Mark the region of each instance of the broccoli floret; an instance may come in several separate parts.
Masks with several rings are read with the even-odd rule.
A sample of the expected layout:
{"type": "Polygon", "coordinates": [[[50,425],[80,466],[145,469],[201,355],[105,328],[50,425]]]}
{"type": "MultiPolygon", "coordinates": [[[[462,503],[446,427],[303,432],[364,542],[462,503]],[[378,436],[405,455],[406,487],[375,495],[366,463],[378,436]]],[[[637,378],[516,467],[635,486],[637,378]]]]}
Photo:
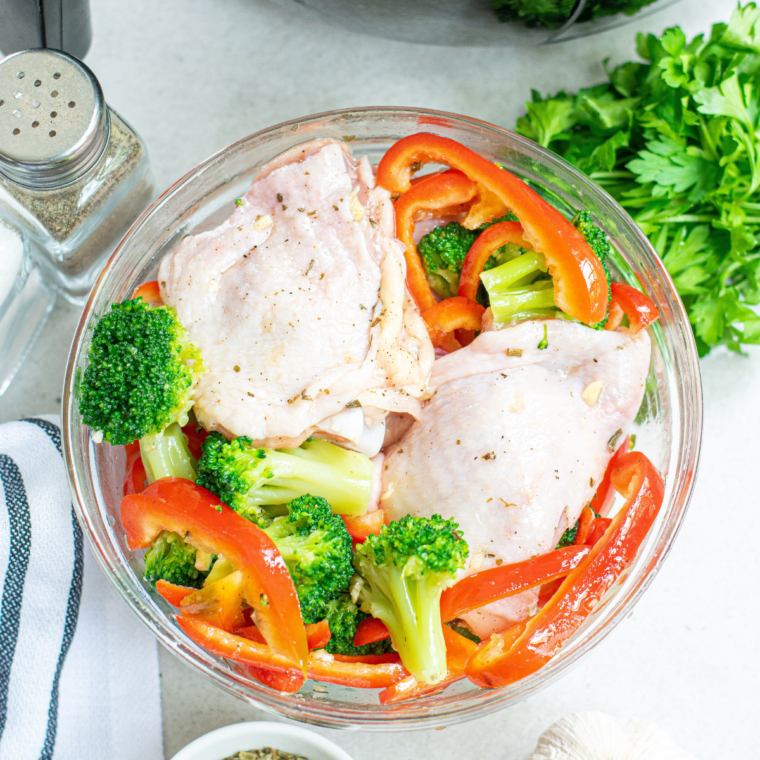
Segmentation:
{"type": "Polygon", "coordinates": [[[266,526],[271,518],[271,510],[264,510],[264,506],[285,504],[308,493],[326,499],[335,513],[353,515],[366,513],[372,486],[373,464],[366,456],[321,440],[307,440],[298,449],[274,450],[255,447],[249,437],[239,437],[229,441],[219,433],[211,433],[203,443],[201,459],[198,464],[198,484],[210,490],[241,515],[261,526],[266,526]]]}
{"type": "MultiPolygon", "coordinates": [[[[607,282],[608,300],[611,296],[611,278],[607,260],[611,252],[611,246],[606,232],[596,225],[589,211],[585,210],[578,213],[572,223],[584,238],[598,258],[604,270],[607,282]]],[[[609,309],[608,314],[598,323],[593,325],[594,329],[603,330],[609,317],[609,309]]]]}
{"type": "Polygon", "coordinates": [[[197,383],[204,369],[200,351],[187,339],[185,330],[171,307],[150,307],[138,298],[113,305],[95,324],[89,354],[89,362],[82,381],[79,407],[83,422],[94,430],[96,437],[115,445],[124,445],[138,439],[149,482],[170,475],[195,479],[195,462],[188,449],[186,439],[179,428],[187,422],[197,383]]]}
{"type": "Polygon", "coordinates": [[[184,541],[181,536],[174,532],[163,531],[156,539],[151,548],[147,550],[144,557],[145,565],[144,577],[154,586],[158,580],[164,580],[177,585],[201,588],[209,571],[196,569],[197,550],[192,546],[184,541]]]}
{"type": "Polygon", "coordinates": [[[353,656],[383,654],[393,651],[390,638],[357,647],[353,644],[358,624],[368,616],[356,607],[348,594],[343,594],[327,603],[324,616],[330,626],[331,638],[325,648],[329,653],[353,656]]]}
{"type": "MultiPolygon", "coordinates": [[[[440,297],[447,298],[457,294],[459,279],[466,256],[478,236],[486,229],[494,224],[505,221],[516,221],[517,217],[512,212],[483,225],[472,231],[457,222],[451,222],[434,229],[422,238],[417,247],[422,260],[430,286],[440,297]]],[[[520,248],[510,244],[499,249],[486,261],[485,270],[493,268],[519,254],[520,248]]]]}
{"type": "Polygon", "coordinates": [[[565,530],[561,538],[556,547],[558,549],[574,545],[578,530],[578,523],[574,527],[570,527],[565,530]]]}
{"type": "Polygon", "coordinates": [[[275,543],[284,560],[293,579],[305,623],[315,623],[325,618],[325,608],[327,603],[338,596],[346,589],[353,574],[352,540],[341,517],[333,513],[329,504],[324,498],[306,495],[291,501],[287,506],[288,514],[274,519],[264,530],[275,543]]]}
{"type": "Polygon", "coordinates": [[[398,651],[405,667],[422,683],[439,683],[446,675],[446,650],[442,630],[440,599],[443,590],[455,583],[457,570],[463,568],[468,552],[467,543],[460,537],[457,524],[438,515],[427,518],[408,515],[382,528],[380,535],[371,536],[355,550],[354,565],[361,578],[358,594],[358,603],[362,611],[382,620],[389,629],[394,648],[398,651]]]}
{"type": "Polygon", "coordinates": [[[417,247],[425,268],[429,284],[436,293],[444,298],[456,295],[460,273],[467,254],[478,235],[478,231],[467,229],[457,222],[451,222],[445,225],[435,228],[421,239],[417,247]]]}

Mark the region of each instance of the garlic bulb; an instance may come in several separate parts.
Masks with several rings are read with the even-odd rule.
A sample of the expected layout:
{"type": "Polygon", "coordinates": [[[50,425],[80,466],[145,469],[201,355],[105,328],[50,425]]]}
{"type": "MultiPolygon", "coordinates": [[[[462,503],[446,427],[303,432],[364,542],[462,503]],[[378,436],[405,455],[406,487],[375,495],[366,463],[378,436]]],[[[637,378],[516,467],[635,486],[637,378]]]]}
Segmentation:
{"type": "Polygon", "coordinates": [[[581,712],[562,718],[550,726],[541,736],[530,760],[695,760],[692,755],[678,747],[666,733],[652,722],[636,718],[618,718],[598,712],[581,712]]]}

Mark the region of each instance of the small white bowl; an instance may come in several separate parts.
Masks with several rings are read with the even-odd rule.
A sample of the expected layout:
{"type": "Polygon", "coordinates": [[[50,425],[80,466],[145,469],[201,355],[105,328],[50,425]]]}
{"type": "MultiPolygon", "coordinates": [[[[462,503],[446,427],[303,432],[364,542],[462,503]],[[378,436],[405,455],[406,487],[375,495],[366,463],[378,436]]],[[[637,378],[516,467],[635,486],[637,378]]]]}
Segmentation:
{"type": "Polygon", "coordinates": [[[347,753],[331,741],[305,728],[286,724],[264,721],[239,723],[215,730],[200,737],[179,751],[171,760],[223,760],[239,751],[270,747],[286,752],[300,755],[310,760],[353,760],[347,753]]]}

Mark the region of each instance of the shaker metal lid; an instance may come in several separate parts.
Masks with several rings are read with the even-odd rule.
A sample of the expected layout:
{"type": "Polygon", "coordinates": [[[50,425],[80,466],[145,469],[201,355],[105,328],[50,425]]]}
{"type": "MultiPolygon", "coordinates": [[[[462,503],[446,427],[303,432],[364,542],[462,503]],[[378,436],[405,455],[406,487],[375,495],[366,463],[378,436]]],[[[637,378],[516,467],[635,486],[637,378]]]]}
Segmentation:
{"type": "Polygon", "coordinates": [[[107,145],[110,132],[110,118],[99,83],[90,69],[77,59],[63,52],[47,49],[33,49],[11,55],[0,62],[0,172],[13,182],[33,188],[41,189],[64,186],[78,179],[98,161],[107,145]]]}

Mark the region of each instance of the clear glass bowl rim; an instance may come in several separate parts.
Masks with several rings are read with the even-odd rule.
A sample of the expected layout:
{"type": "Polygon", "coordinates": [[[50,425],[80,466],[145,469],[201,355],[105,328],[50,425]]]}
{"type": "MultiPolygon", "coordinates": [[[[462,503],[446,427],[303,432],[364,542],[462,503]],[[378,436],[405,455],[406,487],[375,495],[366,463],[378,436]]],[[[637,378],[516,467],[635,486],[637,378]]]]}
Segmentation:
{"type": "Polygon", "coordinates": [[[626,616],[654,578],[671,547],[685,515],[697,476],[702,428],[702,394],[697,350],[688,318],[670,276],[643,233],[617,202],[572,165],[530,140],[508,130],[474,118],[428,109],[396,107],[364,107],[329,111],[287,121],[259,131],[228,146],[194,168],[163,193],[135,223],[113,253],[94,286],[80,319],[72,346],[63,391],[63,433],[64,453],[75,512],[94,554],[113,585],[164,646],[218,686],[261,709],[296,720],[332,728],[399,731],[447,726],[484,716],[522,700],[561,677],[626,616]],[[461,704],[430,705],[405,714],[400,705],[369,709],[364,705],[349,706],[307,695],[284,696],[252,682],[189,640],[154,603],[137,580],[116,542],[103,538],[111,529],[103,524],[96,505],[89,505],[85,493],[89,485],[86,461],[90,453],[77,443],[74,398],[86,329],[100,305],[99,298],[132,238],[183,188],[235,150],[281,132],[309,125],[308,139],[319,137],[314,131],[318,122],[345,117],[354,120],[388,119],[396,116],[416,117],[428,127],[441,120],[464,129],[484,130],[508,143],[516,143],[538,163],[563,172],[599,202],[639,247],[638,254],[650,260],[679,332],[679,355],[686,371],[677,378],[681,449],[666,492],[672,496],[660,512],[665,517],[656,541],[650,536],[623,587],[593,614],[597,624],[576,637],[542,669],[506,689],[470,691],[461,704]]]}

